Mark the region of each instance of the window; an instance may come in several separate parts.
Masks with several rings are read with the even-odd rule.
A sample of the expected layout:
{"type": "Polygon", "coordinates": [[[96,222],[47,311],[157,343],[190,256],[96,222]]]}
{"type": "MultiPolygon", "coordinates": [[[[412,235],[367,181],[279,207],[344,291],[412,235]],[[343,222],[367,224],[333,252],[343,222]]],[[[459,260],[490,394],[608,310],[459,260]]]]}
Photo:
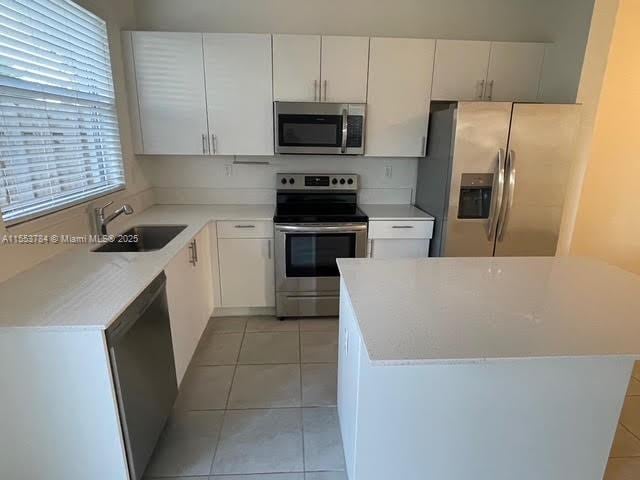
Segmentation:
{"type": "Polygon", "coordinates": [[[5,225],[10,225],[101,196],[124,187],[124,175],[106,26],[104,21],[68,0],[0,0],[0,208],[5,225]]]}

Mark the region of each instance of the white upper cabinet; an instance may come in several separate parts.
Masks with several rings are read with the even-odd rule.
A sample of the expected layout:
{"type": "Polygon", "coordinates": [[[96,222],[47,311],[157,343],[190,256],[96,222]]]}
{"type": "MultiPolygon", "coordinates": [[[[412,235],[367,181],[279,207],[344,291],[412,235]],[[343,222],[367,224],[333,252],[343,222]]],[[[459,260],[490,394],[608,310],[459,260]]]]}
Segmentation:
{"type": "Polygon", "coordinates": [[[537,100],[545,49],[545,44],[539,43],[492,42],[487,79],[487,90],[486,96],[488,100],[497,101],[519,101],[528,102],[537,100]]]}
{"type": "Polygon", "coordinates": [[[273,69],[274,99],[281,101],[314,101],[362,103],[366,101],[369,46],[369,37],[295,35],[273,35],[273,69]]]}
{"type": "Polygon", "coordinates": [[[267,34],[204,34],[204,58],[207,106],[208,113],[211,153],[223,155],[273,155],[273,125],[271,36],[267,34]]]}
{"type": "Polygon", "coordinates": [[[520,101],[525,102],[537,100],[545,48],[545,44],[539,43],[437,40],[434,68],[432,96],[432,100],[489,101],[520,101]]]}
{"type": "Polygon", "coordinates": [[[356,103],[366,103],[369,48],[369,37],[323,36],[321,50],[321,100],[327,102],[356,103]]]}
{"type": "Polygon", "coordinates": [[[320,86],[320,65],[321,37],[314,35],[273,35],[273,91],[274,99],[280,101],[318,101],[320,86]]]}
{"type": "Polygon", "coordinates": [[[491,42],[450,40],[438,40],[436,44],[432,93],[432,100],[456,100],[465,101],[482,100],[485,89],[488,66],[491,46],[491,42]]]}
{"type": "Polygon", "coordinates": [[[135,61],[135,71],[143,152],[147,154],[172,154],[201,155],[208,152],[208,135],[204,71],[202,57],[202,33],[132,32],[133,57],[135,61]]]}
{"type": "Polygon", "coordinates": [[[371,38],[370,43],[367,107],[367,119],[365,143],[365,154],[370,156],[413,157],[423,156],[425,152],[426,139],[435,46],[435,41],[426,39],[371,38]]]}

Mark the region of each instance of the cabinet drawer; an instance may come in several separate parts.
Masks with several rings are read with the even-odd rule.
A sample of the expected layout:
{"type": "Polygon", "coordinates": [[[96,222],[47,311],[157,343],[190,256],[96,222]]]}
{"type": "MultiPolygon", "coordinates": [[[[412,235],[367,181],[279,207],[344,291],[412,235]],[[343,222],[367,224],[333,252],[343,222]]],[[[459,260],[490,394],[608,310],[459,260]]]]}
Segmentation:
{"type": "Polygon", "coordinates": [[[237,221],[217,221],[217,232],[218,238],[273,238],[273,221],[239,220],[237,221]]]}
{"type": "Polygon", "coordinates": [[[394,221],[383,221],[369,221],[369,239],[424,239],[431,238],[433,231],[433,221],[420,221],[410,220],[404,221],[400,220],[394,221]]]}

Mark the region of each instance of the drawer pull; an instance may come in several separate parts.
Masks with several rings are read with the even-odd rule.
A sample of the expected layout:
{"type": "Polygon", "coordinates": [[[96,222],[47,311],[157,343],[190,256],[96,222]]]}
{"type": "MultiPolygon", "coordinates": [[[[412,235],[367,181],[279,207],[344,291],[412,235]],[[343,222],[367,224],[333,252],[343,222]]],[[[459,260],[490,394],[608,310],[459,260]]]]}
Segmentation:
{"type": "Polygon", "coordinates": [[[392,228],[395,229],[410,229],[414,228],[414,226],[408,225],[393,225],[392,228]]]}
{"type": "Polygon", "coordinates": [[[246,229],[255,228],[255,225],[235,225],[234,228],[242,228],[246,229]]]}

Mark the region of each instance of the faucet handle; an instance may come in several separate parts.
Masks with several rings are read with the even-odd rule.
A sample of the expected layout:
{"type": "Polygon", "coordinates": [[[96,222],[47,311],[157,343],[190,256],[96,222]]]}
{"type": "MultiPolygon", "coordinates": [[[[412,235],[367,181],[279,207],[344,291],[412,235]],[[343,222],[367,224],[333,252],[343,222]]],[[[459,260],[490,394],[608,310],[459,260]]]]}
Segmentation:
{"type": "Polygon", "coordinates": [[[98,207],[94,209],[99,212],[101,214],[103,214],[105,209],[114,203],[113,201],[110,201],[101,207],[98,207]]]}

